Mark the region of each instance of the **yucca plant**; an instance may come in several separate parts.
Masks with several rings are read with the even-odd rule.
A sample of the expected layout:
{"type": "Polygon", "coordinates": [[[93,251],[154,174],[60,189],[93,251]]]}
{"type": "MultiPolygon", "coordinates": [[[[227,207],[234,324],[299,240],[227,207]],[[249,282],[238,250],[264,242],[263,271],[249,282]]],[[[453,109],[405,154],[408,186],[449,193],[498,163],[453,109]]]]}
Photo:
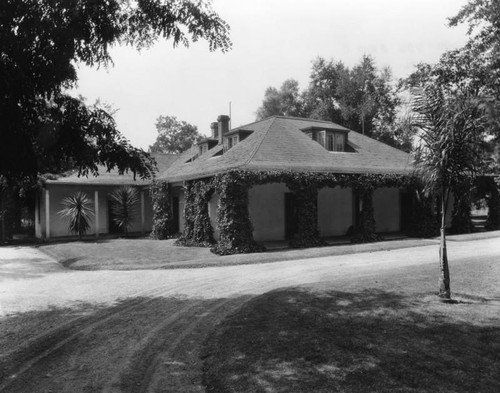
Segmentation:
{"type": "Polygon", "coordinates": [[[128,231],[137,214],[138,192],[136,188],[128,186],[122,186],[110,194],[112,218],[115,223],[121,228],[126,236],[128,235],[128,231]]]}
{"type": "Polygon", "coordinates": [[[90,229],[90,224],[94,218],[94,213],[91,207],[92,202],[84,192],[78,192],[63,199],[61,204],[65,207],[57,213],[61,216],[61,217],[68,220],[68,226],[70,233],[78,234],[80,241],[83,235],[90,229]]]}

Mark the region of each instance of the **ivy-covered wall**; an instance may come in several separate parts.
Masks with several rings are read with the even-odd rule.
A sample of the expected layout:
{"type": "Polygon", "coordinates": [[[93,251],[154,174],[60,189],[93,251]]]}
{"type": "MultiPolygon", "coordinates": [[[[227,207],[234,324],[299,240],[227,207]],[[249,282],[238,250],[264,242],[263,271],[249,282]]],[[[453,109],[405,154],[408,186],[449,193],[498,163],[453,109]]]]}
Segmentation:
{"type": "Polygon", "coordinates": [[[168,183],[155,181],[150,187],[150,191],[152,199],[153,213],[153,224],[151,236],[152,237],[159,240],[166,239],[174,235],[175,230],[173,226],[173,214],[171,200],[171,187],[168,183]]]}
{"type": "Polygon", "coordinates": [[[185,183],[184,190],[184,196],[185,200],[184,211],[184,230],[182,235],[176,242],[177,245],[207,247],[213,245],[215,242],[213,235],[214,231],[210,221],[208,204],[214,192],[214,187],[211,179],[201,179],[203,180],[189,181],[185,183]]]}
{"type": "Polygon", "coordinates": [[[376,227],[373,215],[372,191],[378,187],[407,187],[414,183],[411,177],[398,175],[304,173],[281,171],[269,171],[255,172],[235,170],[209,178],[185,182],[184,190],[185,200],[184,214],[185,218],[184,231],[177,244],[196,246],[209,246],[214,244],[213,231],[208,212],[208,203],[215,191],[219,196],[217,214],[217,227],[220,233],[218,241],[212,248],[213,252],[220,254],[244,253],[261,251],[265,249],[253,240],[253,228],[248,209],[248,191],[252,186],[273,183],[284,183],[294,195],[298,211],[297,233],[290,242],[291,247],[311,247],[324,245],[318,227],[318,190],[327,187],[336,187],[353,188],[361,195],[362,203],[359,225],[352,230],[353,242],[374,241],[380,238],[375,232],[376,227]]]}
{"type": "Polygon", "coordinates": [[[241,181],[236,181],[231,174],[216,177],[215,186],[219,195],[217,214],[217,225],[220,232],[219,242],[212,249],[213,252],[221,255],[240,253],[247,253],[265,251],[264,247],[256,243],[253,237],[253,227],[249,217],[248,204],[248,192],[251,183],[242,178],[241,181]]]}

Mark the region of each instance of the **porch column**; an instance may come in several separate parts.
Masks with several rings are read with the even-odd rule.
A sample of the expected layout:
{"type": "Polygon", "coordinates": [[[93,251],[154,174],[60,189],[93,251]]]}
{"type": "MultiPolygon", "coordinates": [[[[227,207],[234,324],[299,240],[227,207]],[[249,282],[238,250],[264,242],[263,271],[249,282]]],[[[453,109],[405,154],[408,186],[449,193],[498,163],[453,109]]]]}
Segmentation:
{"type": "Polygon", "coordinates": [[[100,226],[99,219],[99,194],[98,190],[95,190],[94,201],[95,207],[94,205],[95,215],[95,236],[98,237],[99,237],[99,224],[100,226]]]}
{"type": "Polygon", "coordinates": [[[48,187],[45,191],[45,216],[46,232],[45,236],[47,240],[48,239],[50,238],[50,195],[48,187]]]}
{"type": "Polygon", "coordinates": [[[141,231],[144,235],[145,229],[145,191],[143,190],[141,190],[141,231]]]}

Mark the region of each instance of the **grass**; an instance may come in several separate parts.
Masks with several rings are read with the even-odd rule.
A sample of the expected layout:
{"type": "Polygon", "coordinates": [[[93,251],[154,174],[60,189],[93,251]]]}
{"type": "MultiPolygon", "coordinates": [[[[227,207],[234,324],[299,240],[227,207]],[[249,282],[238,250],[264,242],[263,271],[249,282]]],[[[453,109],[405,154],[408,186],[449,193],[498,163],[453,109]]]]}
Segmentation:
{"type": "MultiPolygon", "coordinates": [[[[360,253],[405,248],[435,244],[439,243],[438,239],[412,239],[394,240],[362,244],[340,244],[317,248],[299,249],[275,249],[262,253],[219,256],[212,253],[208,248],[188,247],[178,247],[174,245],[175,239],[161,241],[144,238],[130,238],[126,239],[109,239],[46,243],[37,247],[57,260],[65,267],[76,270],[130,270],[153,269],[192,268],[264,263],[360,253]]],[[[500,236],[500,230],[487,232],[448,236],[448,240],[466,241],[500,236]]]]}
{"type": "Polygon", "coordinates": [[[375,243],[348,245],[337,245],[318,248],[300,249],[281,249],[262,253],[219,256],[212,253],[208,248],[188,247],[178,247],[174,245],[175,239],[161,241],[141,238],[129,239],[114,239],[52,243],[40,245],[39,249],[50,255],[67,268],[78,270],[129,270],[183,268],[194,268],[212,266],[220,266],[263,263],[357,253],[410,247],[433,244],[437,244],[437,240],[427,239],[412,239],[388,241],[375,243]]]}
{"type": "Polygon", "coordinates": [[[171,264],[178,264],[186,261],[203,260],[214,256],[209,249],[193,247],[177,247],[173,245],[175,240],[158,241],[158,240],[130,238],[131,239],[110,239],[94,241],[78,241],[55,243],[49,243],[38,247],[42,250],[53,257],[66,267],[77,270],[130,270],[162,268],[171,264]]]}
{"type": "Polygon", "coordinates": [[[482,392],[500,392],[500,291],[498,287],[500,264],[486,260],[473,264],[466,262],[452,265],[453,285],[462,292],[454,294],[455,302],[451,304],[442,303],[431,292],[437,288],[435,267],[422,266],[305,287],[276,290],[253,299],[219,325],[206,342],[204,350],[204,382],[208,392],[482,392]]]}

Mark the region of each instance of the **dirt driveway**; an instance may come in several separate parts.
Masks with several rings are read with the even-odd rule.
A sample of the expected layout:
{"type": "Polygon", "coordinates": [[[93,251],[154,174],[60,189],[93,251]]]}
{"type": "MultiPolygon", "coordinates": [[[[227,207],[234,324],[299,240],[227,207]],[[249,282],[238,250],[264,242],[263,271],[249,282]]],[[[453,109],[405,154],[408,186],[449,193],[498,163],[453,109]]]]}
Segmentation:
{"type": "MultiPolygon", "coordinates": [[[[353,278],[376,276],[384,272],[420,266],[437,270],[437,247],[433,245],[395,250],[256,265],[195,269],[135,271],[77,271],[67,270],[37,250],[30,248],[0,248],[0,303],[1,321],[5,339],[0,344],[5,350],[0,358],[0,391],[15,392],[161,392],[203,392],[200,369],[199,348],[206,335],[218,321],[235,310],[252,296],[280,287],[300,285],[322,281],[337,285],[353,278]]],[[[449,258],[453,263],[470,262],[480,258],[496,261],[500,255],[500,242],[498,238],[449,242],[449,258]]]]}

